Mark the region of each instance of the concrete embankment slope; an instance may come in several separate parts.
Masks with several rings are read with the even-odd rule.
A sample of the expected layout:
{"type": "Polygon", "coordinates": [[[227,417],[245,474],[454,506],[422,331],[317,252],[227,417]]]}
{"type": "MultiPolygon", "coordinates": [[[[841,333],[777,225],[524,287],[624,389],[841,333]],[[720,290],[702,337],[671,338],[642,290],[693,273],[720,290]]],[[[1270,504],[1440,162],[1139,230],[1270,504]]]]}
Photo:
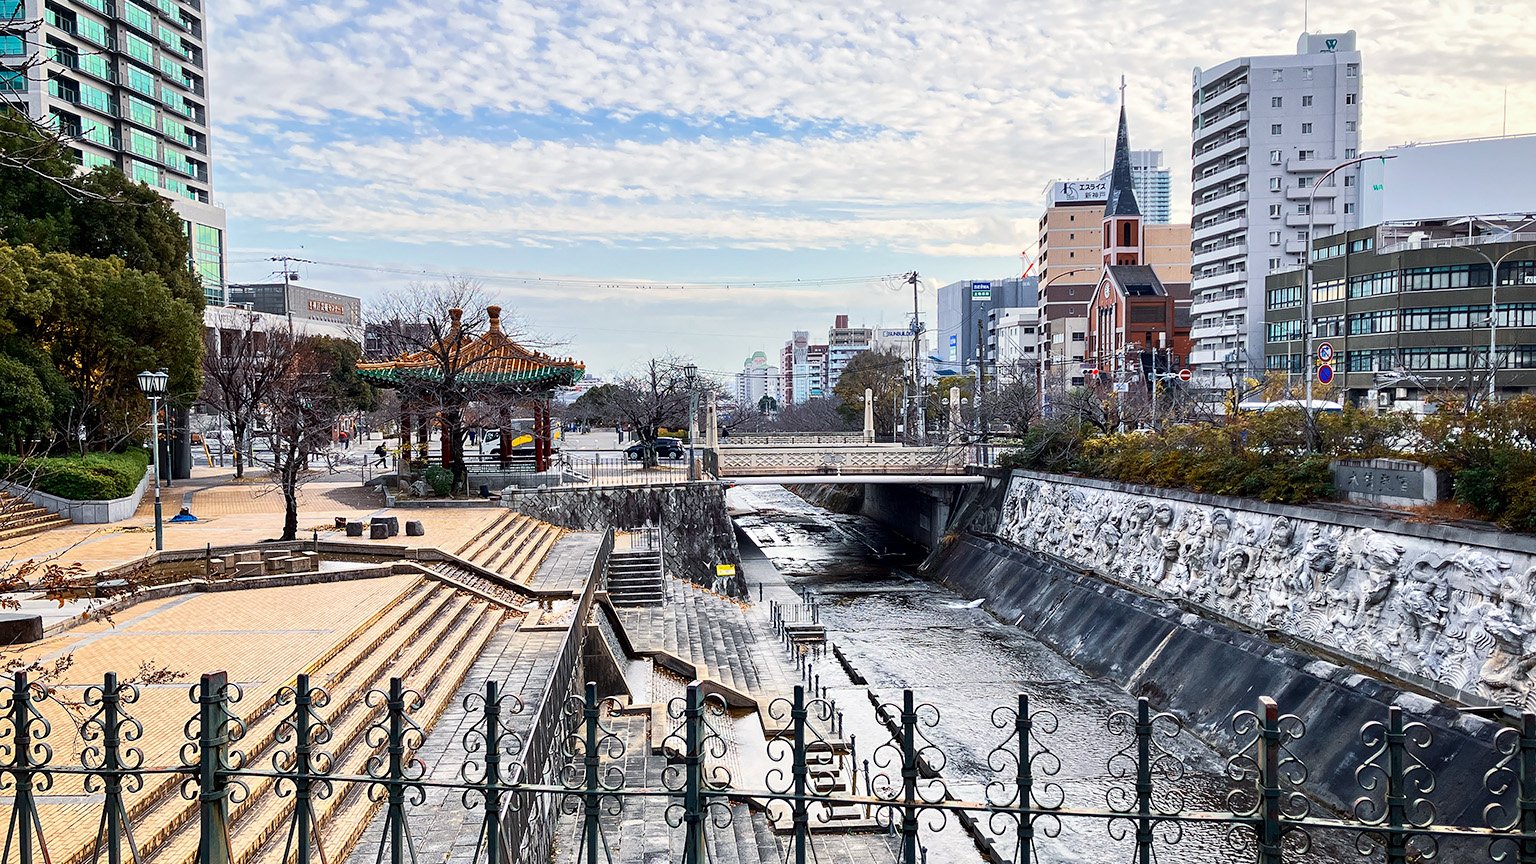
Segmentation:
{"type": "Polygon", "coordinates": [[[1483,806],[1492,800],[1483,785],[1483,774],[1499,760],[1492,745],[1498,724],[1394,687],[1353,670],[1274,644],[1265,638],[1183,612],[1175,605],[1139,594],[1069,567],[1051,558],[967,534],[949,543],[930,572],[934,579],[970,599],[981,599],[992,614],[1031,633],[1090,674],[1108,679],[1182,718],[1189,729],[1224,751],[1238,748],[1231,721],[1236,712],[1254,710],[1261,695],[1275,698],[1283,713],[1294,714],[1306,723],[1306,735],[1291,748],[1310,770],[1305,790],[1333,807],[1346,808],[1363,793],[1354,772],[1375,750],[1362,741],[1361,726],[1373,721],[1385,722],[1392,704],[1431,728],[1434,741],[1416,754],[1435,773],[1440,822],[1481,825],[1483,806]]]}

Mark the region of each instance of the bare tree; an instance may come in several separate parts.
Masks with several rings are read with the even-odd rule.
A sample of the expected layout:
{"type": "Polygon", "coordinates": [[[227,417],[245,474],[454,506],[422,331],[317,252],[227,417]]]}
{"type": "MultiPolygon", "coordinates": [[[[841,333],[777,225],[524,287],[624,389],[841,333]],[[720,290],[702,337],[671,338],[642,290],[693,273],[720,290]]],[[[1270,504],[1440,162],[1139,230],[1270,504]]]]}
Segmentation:
{"type": "Polygon", "coordinates": [[[266,402],[266,426],[256,434],[266,443],[266,452],[253,460],[271,470],[270,480],[282,496],[284,505],[283,541],[297,539],[298,497],[303,485],[318,476],[311,468],[311,460],[329,446],[337,418],[348,408],[334,386],[329,356],[317,348],[314,337],[294,337],[285,331],[273,331],[269,336],[268,350],[288,360],[270,386],[266,402]]]}
{"type": "Polygon", "coordinates": [[[682,370],[687,360],[675,357],[651,359],[637,372],[616,383],[616,389],[611,393],[608,404],[613,414],[633,427],[643,445],[645,467],[654,467],[657,463],[654,443],[662,426],[687,426],[691,394],[682,370]]]}
{"type": "Polygon", "coordinates": [[[293,360],[294,341],[288,332],[271,332],[260,326],[260,316],[250,312],[239,328],[231,330],[214,330],[207,335],[202,367],[204,382],[202,399],[206,405],[223,415],[230,427],[234,442],[234,469],[236,477],[243,477],[248,456],[250,432],[263,407],[281,384],[293,360]]]}
{"type": "Polygon", "coordinates": [[[1025,435],[1033,425],[1041,419],[1041,405],[1039,385],[1039,362],[1031,360],[1020,359],[1015,362],[1001,365],[996,372],[996,391],[985,396],[990,399],[990,407],[986,409],[989,416],[1010,426],[1015,435],[1025,435]]]}

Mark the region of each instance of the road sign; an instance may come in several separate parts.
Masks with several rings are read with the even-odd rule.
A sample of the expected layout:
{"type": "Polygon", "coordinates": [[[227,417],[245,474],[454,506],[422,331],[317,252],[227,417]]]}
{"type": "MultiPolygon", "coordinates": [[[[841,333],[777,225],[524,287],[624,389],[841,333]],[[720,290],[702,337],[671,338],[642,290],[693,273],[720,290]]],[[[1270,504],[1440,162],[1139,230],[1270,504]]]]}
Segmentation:
{"type": "Polygon", "coordinates": [[[1182,368],[1178,374],[1179,379],[1184,382],[1189,382],[1192,378],[1192,371],[1188,368],[1182,368]]]}
{"type": "Polygon", "coordinates": [[[730,577],[736,575],[737,569],[735,564],[716,564],[716,573],[718,577],[730,577]]]}
{"type": "Polygon", "coordinates": [[[1317,378],[1320,383],[1327,384],[1331,382],[1333,377],[1333,370],[1331,365],[1325,364],[1319,366],[1317,372],[1317,378]]]}
{"type": "Polygon", "coordinates": [[[1317,347],[1317,357],[1323,364],[1330,364],[1334,357],[1334,349],[1330,342],[1321,342],[1317,347]]]}
{"type": "Polygon", "coordinates": [[[1113,386],[1114,392],[1119,393],[1129,393],[1129,382],[1116,382],[1113,386]]]}

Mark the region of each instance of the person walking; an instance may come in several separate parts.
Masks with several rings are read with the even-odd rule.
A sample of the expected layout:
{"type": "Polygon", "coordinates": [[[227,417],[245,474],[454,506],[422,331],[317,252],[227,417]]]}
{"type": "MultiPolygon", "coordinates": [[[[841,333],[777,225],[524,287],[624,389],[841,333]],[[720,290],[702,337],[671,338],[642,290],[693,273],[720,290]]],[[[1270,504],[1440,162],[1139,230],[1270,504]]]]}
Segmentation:
{"type": "Polygon", "coordinates": [[[384,444],[380,443],[375,449],[374,452],[377,457],[376,467],[384,467],[386,464],[386,455],[387,451],[384,444]]]}

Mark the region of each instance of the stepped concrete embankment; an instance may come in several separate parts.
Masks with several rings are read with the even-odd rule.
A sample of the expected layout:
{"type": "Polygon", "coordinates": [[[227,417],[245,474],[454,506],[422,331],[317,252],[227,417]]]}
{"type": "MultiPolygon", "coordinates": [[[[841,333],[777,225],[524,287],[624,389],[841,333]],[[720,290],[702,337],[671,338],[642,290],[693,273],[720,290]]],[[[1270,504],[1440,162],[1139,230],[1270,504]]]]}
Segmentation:
{"type": "Polygon", "coordinates": [[[1192,731],[1228,752],[1240,746],[1230,722],[1236,712],[1254,710],[1260,696],[1269,696],[1306,723],[1307,733],[1290,747],[1310,769],[1306,791],[1333,806],[1345,809],[1362,793],[1354,771],[1374,750],[1359,734],[1363,724],[1385,721],[1393,704],[1433,730],[1433,741],[1417,754],[1436,775],[1441,818],[1480,823],[1482,807],[1491,800],[1483,785],[1483,774],[1498,761],[1492,742],[1500,724],[1380,681],[1360,671],[1276,644],[1269,639],[1203,618],[1161,598],[1140,594],[1047,556],[967,534],[951,541],[931,569],[932,578],[969,598],[976,599],[1001,620],[1019,626],[1091,674],[1111,680],[1181,718],[1192,731]]]}

